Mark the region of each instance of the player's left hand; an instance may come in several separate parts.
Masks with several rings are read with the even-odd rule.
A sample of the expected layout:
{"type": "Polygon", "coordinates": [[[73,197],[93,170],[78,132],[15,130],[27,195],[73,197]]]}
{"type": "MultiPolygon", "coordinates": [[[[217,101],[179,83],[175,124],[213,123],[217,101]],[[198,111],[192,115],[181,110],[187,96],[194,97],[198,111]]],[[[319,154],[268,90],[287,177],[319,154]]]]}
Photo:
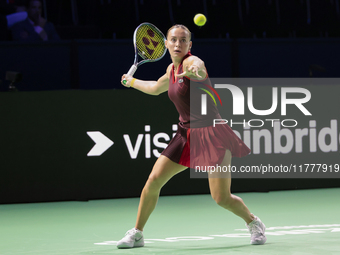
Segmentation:
{"type": "Polygon", "coordinates": [[[201,78],[203,77],[199,75],[199,67],[195,65],[191,65],[191,66],[186,65],[184,68],[184,72],[180,74],[177,74],[176,77],[181,77],[179,78],[186,76],[190,78],[201,78]]]}

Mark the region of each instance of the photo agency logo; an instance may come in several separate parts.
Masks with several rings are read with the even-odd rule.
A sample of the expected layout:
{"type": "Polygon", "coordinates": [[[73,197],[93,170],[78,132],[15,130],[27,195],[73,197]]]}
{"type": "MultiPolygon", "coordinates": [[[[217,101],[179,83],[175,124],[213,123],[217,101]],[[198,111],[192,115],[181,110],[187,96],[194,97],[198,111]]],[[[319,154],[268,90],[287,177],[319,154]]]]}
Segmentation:
{"type": "MultiPolygon", "coordinates": [[[[311,94],[309,90],[304,88],[297,88],[290,87],[286,88],[281,88],[281,116],[287,116],[287,105],[291,104],[296,106],[304,115],[312,115],[303,104],[307,103],[311,98],[311,94]],[[288,93],[299,93],[305,97],[293,99],[291,98],[287,98],[288,93]]],[[[254,108],[253,97],[253,87],[247,87],[247,102],[248,110],[253,114],[259,116],[265,116],[270,115],[276,111],[278,106],[278,87],[272,87],[272,106],[268,109],[262,110],[254,108]]],[[[231,92],[233,100],[233,115],[245,115],[244,104],[245,106],[245,98],[244,94],[240,88],[231,84],[215,84],[215,88],[220,89],[226,89],[231,92]]],[[[279,121],[279,119],[251,119],[247,121],[244,118],[242,124],[245,128],[246,124],[250,127],[262,127],[266,121],[270,121],[273,127],[275,121],[279,121]]],[[[198,88],[207,93],[201,95],[201,115],[207,115],[207,95],[209,95],[217,106],[214,96],[207,90],[202,88],[198,88]]],[[[297,127],[298,121],[294,119],[285,119],[281,121],[281,125],[285,127],[297,127]],[[286,124],[288,122],[295,123],[290,125],[286,124]]],[[[227,124],[229,121],[226,119],[213,119],[213,126],[221,124],[227,124]]],[[[218,98],[222,107],[222,102],[220,96],[213,87],[207,85],[205,86],[209,87],[218,98]]],[[[238,121],[237,123],[231,119],[230,120],[230,125],[232,128],[233,124],[240,124],[238,121]]]]}
{"type": "Polygon", "coordinates": [[[207,95],[209,95],[213,101],[216,107],[217,105],[217,103],[214,96],[213,95],[209,90],[210,90],[215,94],[219,101],[221,106],[222,106],[222,102],[220,97],[216,90],[211,86],[207,84],[203,84],[206,88],[210,89],[208,90],[204,88],[199,87],[197,88],[205,92],[207,94],[202,94],[201,97],[201,114],[203,115],[207,115],[207,95]]]}
{"type": "Polygon", "coordinates": [[[251,154],[285,154],[289,153],[318,152],[328,153],[337,152],[340,142],[340,135],[338,129],[340,103],[336,95],[340,94],[340,79],[278,78],[211,78],[211,87],[206,87],[195,90],[191,93],[191,107],[193,112],[210,121],[212,127],[217,127],[221,125],[229,125],[235,133],[251,150],[251,154]],[[214,106],[218,108],[221,117],[217,118],[213,111],[214,106]]]}

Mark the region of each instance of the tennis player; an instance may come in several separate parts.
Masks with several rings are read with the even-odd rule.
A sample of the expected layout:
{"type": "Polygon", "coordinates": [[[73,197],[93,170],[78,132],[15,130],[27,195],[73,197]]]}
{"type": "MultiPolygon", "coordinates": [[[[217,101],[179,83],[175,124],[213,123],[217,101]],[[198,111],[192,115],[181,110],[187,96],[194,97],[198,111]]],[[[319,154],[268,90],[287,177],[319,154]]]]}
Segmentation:
{"type": "MultiPolygon", "coordinates": [[[[230,166],[232,157],[242,157],[250,154],[250,149],[235,134],[228,125],[220,125],[212,126],[213,121],[204,116],[211,116],[217,119],[221,118],[214,103],[208,103],[208,114],[203,116],[194,110],[190,111],[190,86],[197,84],[204,86],[210,83],[204,62],[199,58],[191,54],[190,50],[192,46],[191,33],[185,25],[175,25],[168,30],[165,44],[170,54],[172,62],[168,67],[165,74],[156,81],[143,81],[124,74],[121,81],[124,86],[139,90],[147,94],[156,95],[168,91],[169,98],[173,101],[180,115],[177,133],[170,142],[168,146],[157,160],[141,194],[136,223],[135,227],[127,232],[124,238],[117,242],[117,248],[130,248],[144,246],[143,228],[157,203],[161,188],[175,175],[194,165],[211,165],[230,166]],[[195,141],[195,148],[193,149],[192,141],[195,141]],[[124,78],[127,82],[123,84],[124,78]]],[[[250,212],[241,198],[231,194],[231,177],[229,172],[222,176],[209,173],[209,186],[212,197],[218,205],[234,213],[245,221],[251,235],[251,244],[262,244],[266,243],[265,226],[261,220],[250,212]]]]}

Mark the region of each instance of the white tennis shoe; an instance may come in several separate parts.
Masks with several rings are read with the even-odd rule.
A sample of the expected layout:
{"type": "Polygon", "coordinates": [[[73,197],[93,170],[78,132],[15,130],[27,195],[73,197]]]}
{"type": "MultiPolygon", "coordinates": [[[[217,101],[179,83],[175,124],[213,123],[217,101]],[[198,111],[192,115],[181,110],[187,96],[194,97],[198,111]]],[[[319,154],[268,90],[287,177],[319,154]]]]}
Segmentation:
{"type": "Polygon", "coordinates": [[[143,232],[135,228],[132,229],[126,232],[125,237],[121,239],[121,240],[117,242],[117,248],[122,249],[122,248],[126,248],[143,247],[144,245],[144,241],[143,232]]]}
{"type": "Polygon", "coordinates": [[[260,219],[256,216],[255,217],[255,218],[251,223],[247,224],[246,225],[251,235],[251,239],[250,243],[256,245],[261,245],[265,243],[267,239],[265,235],[265,231],[266,227],[265,226],[260,219]]]}

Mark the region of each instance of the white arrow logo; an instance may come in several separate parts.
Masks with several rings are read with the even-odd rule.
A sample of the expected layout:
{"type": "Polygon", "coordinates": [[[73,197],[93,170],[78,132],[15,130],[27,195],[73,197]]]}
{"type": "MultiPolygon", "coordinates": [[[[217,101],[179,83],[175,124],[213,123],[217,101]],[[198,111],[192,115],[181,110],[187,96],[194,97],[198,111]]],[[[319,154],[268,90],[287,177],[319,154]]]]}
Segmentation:
{"type": "Polygon", "coordinates": [[[112,141],[100,132],[98,131],[95,131],[91,132],[87,132],[88,136],[96,143],[92,149],[91,149],[87,155],[88,156],[99,156],[103,154],[106,150],[114,144],[114,142],[112,141]]]}

